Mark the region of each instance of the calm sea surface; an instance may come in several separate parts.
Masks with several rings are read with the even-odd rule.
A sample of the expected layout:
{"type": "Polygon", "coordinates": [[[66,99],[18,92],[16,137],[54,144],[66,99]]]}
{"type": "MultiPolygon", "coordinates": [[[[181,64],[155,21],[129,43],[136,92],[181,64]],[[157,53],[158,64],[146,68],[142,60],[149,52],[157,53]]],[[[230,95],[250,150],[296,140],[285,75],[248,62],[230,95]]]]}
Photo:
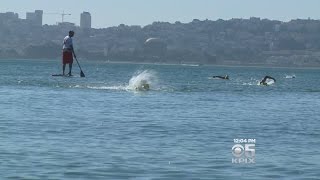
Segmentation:
{"type": "Polygon", "coordinates": [[[60,61],[2,60],[0,64],[0,179],[168,179],[313,179],[320,178],[320,70],[273,68],[262,68],[194,66],[125,64],[112,64],[100,62],[80,62],[86,77],[79,77],[79,68],[74,63],[73,77],[52,77],[51,74],[61,74],[60,61]],[[236,144],[233,139],[255,139],[255,163],[232,163],[232,147],[236,144]],[[258,86],[257,82],[267,74],[277,79],[276,83],[269,86],[258,86]],[[150,84],[151,91],[138,91],[134,89],[144,80],[150,84]],[[230,75],[230,81],[209,78],[211,75],[230,75]],[[294,74],[296,78],[285,78],[294,74]]]}

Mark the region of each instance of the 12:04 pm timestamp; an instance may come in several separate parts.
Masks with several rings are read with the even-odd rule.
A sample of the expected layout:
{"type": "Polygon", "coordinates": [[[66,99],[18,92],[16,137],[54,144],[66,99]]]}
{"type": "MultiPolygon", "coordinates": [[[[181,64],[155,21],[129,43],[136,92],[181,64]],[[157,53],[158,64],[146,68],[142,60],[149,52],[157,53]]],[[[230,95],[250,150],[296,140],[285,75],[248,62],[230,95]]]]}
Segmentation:
{"type": "Polygon", "coordinates": [[[234,141],[234,143],[254,143],[255,144],[256,143],[256,139],[248,139],[244,138],[246,139],[233,139],[234,141]]]}

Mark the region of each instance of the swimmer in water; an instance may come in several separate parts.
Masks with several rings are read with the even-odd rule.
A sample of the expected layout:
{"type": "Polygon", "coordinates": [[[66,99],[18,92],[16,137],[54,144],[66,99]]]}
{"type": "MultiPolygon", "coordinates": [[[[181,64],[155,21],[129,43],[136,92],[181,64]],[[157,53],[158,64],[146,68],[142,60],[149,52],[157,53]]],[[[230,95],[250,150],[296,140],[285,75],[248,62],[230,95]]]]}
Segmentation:
{"type": "Polygon", "coordinates": [[[276,82],[275,78],[274,78],[270,76],[265,76],[260,82],[259,84],[262,85],[268,85],[266,81],[268,80],[266,79],[271,79],[275,82],[276,82]]]}
{"type": "Polygon", "coordinates": [[[286,77],[284,78],[290,79],[291,78],[295,78],[295,75],[286,75],[286,77]]]}
{"type": "Polygon", "coordinates": [[[150,89],[150,85],[148,84],[146,80],[142,80],[140,85],[134,89],[137,89],[135,90],[146,91],[150,89]]]}
{"type": "Polygon", "coordinates": [[[229,80],[229,76],[227,75],[223,76],[213,76],[213,78],[216,78],[229,80]]]}

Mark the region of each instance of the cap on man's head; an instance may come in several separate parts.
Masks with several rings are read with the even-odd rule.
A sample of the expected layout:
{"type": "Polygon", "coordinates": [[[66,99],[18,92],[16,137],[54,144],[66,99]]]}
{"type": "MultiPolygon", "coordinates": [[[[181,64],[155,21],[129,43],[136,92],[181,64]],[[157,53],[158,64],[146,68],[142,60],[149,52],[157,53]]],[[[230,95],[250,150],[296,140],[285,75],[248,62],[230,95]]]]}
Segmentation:
{"type": "Polygon", "coordinates": [[[69,30],[69,34],[74,34],[74,31],[71,30],[70,32],[69,30]]]}

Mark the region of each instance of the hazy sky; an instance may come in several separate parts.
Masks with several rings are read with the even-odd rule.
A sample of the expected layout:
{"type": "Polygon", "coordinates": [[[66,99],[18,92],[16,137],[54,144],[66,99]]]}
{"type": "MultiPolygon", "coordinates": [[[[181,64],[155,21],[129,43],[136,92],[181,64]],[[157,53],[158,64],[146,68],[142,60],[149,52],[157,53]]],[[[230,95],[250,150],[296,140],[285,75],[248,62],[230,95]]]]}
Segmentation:
{"type": "MultiPolygon", "coordinates": [[[[189,22],[194,19],[198,19],[202,20],[207,19],[213,20],[222,19],[241,18],[258,17],[286,21],[299,18],[305,18],[320,19],[320,0],[0,0],[0,12],[4,12],[11,11],[19,13],[19,18],[25,18],[25,12],[32,12],[36,9],[44,10],[44,13],[61,13],[64,9],[65,13],[71,13],[71,16],[65,16],[65,21],[73,22],[79,25],[80,19],[80,13],[84,11],[90,11],[92,18],[92,26],[96,28],[115,26],[120,24],[135,25],[145,25],[150,24],[155,21],[163,21],[172,23],[176,21],[189,22]]],[[[61,21],[61,15],[49,14],[44,14],[43,21],[44,24],[54,24],[61,21]]]]}

